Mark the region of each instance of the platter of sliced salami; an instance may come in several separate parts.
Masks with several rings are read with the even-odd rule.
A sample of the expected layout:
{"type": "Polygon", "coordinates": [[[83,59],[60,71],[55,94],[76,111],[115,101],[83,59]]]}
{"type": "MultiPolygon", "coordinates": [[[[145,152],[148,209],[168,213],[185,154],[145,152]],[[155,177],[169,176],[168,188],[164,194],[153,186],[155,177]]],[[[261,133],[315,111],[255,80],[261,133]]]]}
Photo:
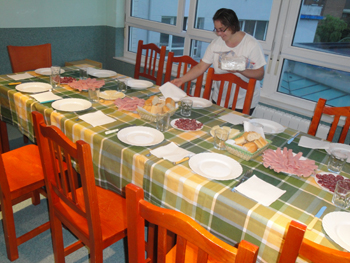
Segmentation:
{"type": "Polygon", "coordinates": [[[350,182],[350,179],[347,178],[341,175],[337,175],[332,173],[326,172],[323,172],[315,174],[314,178],[316,182],[319,186],[325,190],[333,193],[335,189],[336,183],[340,180],[345,180],[349,182],[350,182]]]}

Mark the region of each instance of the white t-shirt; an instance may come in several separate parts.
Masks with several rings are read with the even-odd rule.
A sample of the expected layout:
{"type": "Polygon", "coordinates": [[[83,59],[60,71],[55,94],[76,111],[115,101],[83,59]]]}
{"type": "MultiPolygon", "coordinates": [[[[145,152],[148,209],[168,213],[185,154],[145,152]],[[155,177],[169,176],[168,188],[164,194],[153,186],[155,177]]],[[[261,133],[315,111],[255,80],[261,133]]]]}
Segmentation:
{"type": "MultiPolygon", "coordinates": [[[[207,49],[202,59],[202,61],[208,64],[213,64],[214,70],[216,74],[220,74],[227,73],[227,71],[223,70],[218,67],[219,56],[220,54],[215,52],[222,52],[233,51],[238,56],[244,56],[248,58],[251,62],[255,63],[252,69],[257,69],[267,64],[266,63],[262,47],[256,39],[249,34],[245,33],[245,35],[241,42],[235,47],[232,48],[227,46],[220,36],[213,40],[207,49]]],[[[259,102],[260,94],[260,82],[256,81],[255,91],[253,97],[251,108],[255,108],[259,102]]],[[[244,101],[246,93],[245,89],[240,89],[236,106],[237,109],[243,109],[244,101]]],[[[218,94],[220,83],[216,81],[213,81],[213,91],[211,97],[214,101],[217,101],[218,94]]],[[[247,82],[250,80],[239,73],[234,73],[242,79],[247,82]]],[[[234,92],[232,89],[230,99],[229,106],[231,108],[234,94],[234,92]]],[[[227,86],[225,86],[223,94],[223,98],[225,97],[227,86]]],[[[224,106],[225,99],[221,99],[221,106],[224,106]]]]}

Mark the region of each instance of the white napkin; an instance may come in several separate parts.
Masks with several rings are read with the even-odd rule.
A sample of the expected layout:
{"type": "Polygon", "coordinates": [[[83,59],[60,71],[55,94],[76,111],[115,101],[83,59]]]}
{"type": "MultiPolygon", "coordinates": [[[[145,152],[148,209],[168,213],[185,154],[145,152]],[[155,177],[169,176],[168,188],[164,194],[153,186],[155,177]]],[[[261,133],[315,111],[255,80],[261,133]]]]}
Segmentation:
{"type": "Polygon", "coordinates": [[[151,153],[152,154],[159,158],[163,158],[168,160],[172,162],[177,162],[181,160],[185,157],[190,155],[192,153],[182,148],[178,147],[175,143],[172,142],[164,146],[162,146],[150,151],[151,153]]]}
{"type": "Polygon", "coordinates": [[[159,89],[164,97],[166,98],[169,97],[173,99],[176,102],[180,101],[183,98],[187,96],[186,92],[185,92],[181,89],[175,85],[169,82],[166,83],[159,87],[159,89]]]}
{"type": "Polygon", "coordinates": [[[79,116],[80,119],[90,124],[94,127],[104,125],[116,121],[115,119],[110,117],[106,115],[102,112],[101,111],[97,111],[93,113],[90,113],[79,116]]]}
{"type": "Polygon", "coordinates": [[[33,76],[26,72],[26,73],[19,74],[13,75],[7,75],[8,77],[13,79],[16,80],[21,80],[26,79],[34,77],[33,76]]]}
{"type": "Polygon", "coordinates": [[[40,93],[38,94],[32,95],[30,96],[34,98],[41,103],[45,103],[61,99],[63,98],[59,96],[54,94],[50,91],[46,92],[40,93]]]}
{"type": "Polygon", "coordinates": [[[235,190],[248,197],[263,205],[268,206],[269,206],[281,196],[286,192],[286,190],[282,190],[268,183],[267,183],[256,176],[254,175],[246,181],[235,188],[235,190]]]}
{"type": "Polygon", "coordinates": [[[299,146],[312,149],[328,149],[331,143],[327,141],[324,141],[307,137],[308,136],[301,136],[300,140],[299,141],[298,146],[299,146]]]}
{"type": "Polygon", "coordinates": [[[218,118],[221,119],[227,122],[231,123],[235,125],[241,124],[245,121],[249,121],[250,120],[246,118],[239,115],[233,113],[229,113],[229,114],[224,115],[218,118]]]}
{"type": "Polygon", "coordinates": [[[263,132],[263,127],[260,127],[256,126],[250,122],[248,121],[244,121],[243,123],[244,127],[244,131],[246,132],[253,131],[259,133],[265,140],[264,130],[263,132]]]}

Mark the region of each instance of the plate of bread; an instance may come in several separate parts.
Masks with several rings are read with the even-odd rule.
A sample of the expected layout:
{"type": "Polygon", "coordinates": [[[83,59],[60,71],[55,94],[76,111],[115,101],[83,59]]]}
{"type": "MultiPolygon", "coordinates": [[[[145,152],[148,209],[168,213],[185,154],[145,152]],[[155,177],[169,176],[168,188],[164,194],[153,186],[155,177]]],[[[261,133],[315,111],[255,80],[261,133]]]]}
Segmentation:
{"type": "Polygon", "coordinates": [[[164,99],[160,99],[158,96],[154,95],[145,101],[145,103],[143,107],[139,107],[138,106],[137,111],[141,117],[142,118],[150,121],[155,122],[157,114],[164,114],[168,113],[172,115],[176,112],[177,108],[175,101],[171,98],[169,97],[164,99]]]}
{"type": "Polygon", "coordinates": [[[263,152],[271,143],[271,141],[264,138],[258,133],[253,131],[245,132],[241,133],[232,139],[227,140],[225,144],[226,144],[226,150],[235,155],[243,159],[248,160],[255,157],[263,152]]]}

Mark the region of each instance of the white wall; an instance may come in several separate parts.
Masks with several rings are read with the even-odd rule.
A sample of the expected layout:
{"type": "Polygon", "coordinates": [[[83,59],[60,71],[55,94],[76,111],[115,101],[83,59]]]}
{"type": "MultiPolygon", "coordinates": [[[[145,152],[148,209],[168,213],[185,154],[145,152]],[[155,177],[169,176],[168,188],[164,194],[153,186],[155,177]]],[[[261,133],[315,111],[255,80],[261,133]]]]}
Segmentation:
{"type": "Polygon", "coordinates": [[[0,0],[0,28],[20,28],[43,27],[87,26],[107,25],[123,27],[124,21],[124,4],[125,0],[0,0]],[[118,7],[117,12],[115,7],[118,7]]]}

